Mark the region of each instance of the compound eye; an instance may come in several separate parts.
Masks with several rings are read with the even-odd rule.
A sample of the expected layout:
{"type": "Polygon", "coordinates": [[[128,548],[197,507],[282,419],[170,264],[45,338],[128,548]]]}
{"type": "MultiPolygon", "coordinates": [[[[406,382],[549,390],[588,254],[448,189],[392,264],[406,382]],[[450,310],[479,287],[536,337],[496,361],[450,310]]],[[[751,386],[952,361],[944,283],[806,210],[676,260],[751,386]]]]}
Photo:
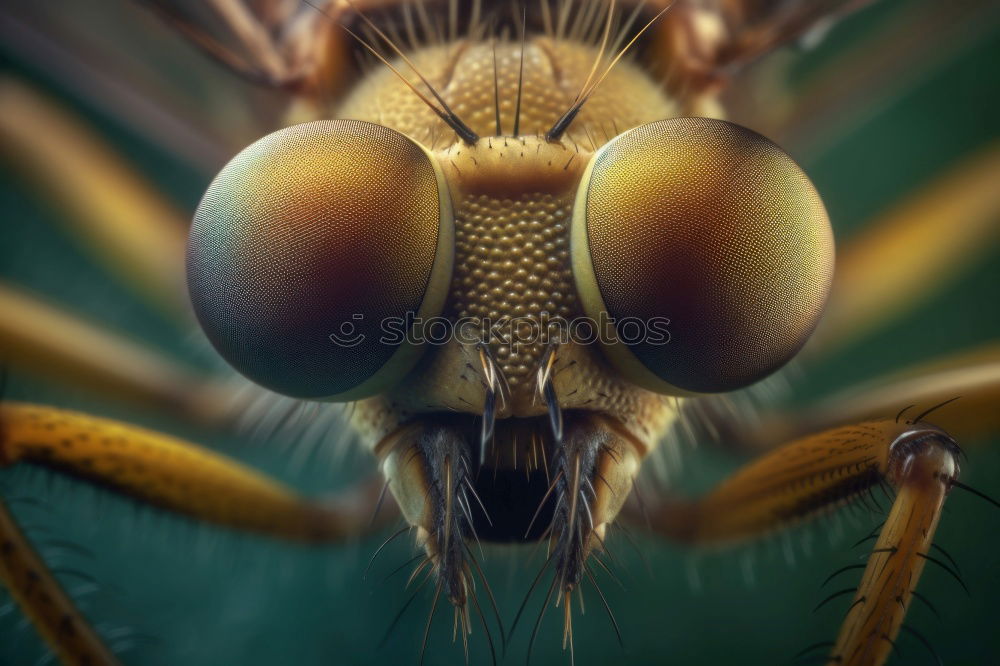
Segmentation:
{"type": "Polygon", "coordinates": [[[272,390],[295,397],[329,400],[350,400],[379,393],[400,380],[415,364],[420,349],[404,339],[407,318],[440,315],[452,269],[454,236],[450,204],[439,168],[426,150],[399,132],[368,122],[339,120],[305,123],[272,133],[243,150],[216,177],[198,206],[189,238],[187,264],[189,291],[198,319],[215,348],[243,375],[272,390]]]}
{"type": "Polygon", "coordinates": [[[627,379],[650,390],[672,394],[728,391],[751,384],[778,369],[798,351],[810,335],[825,303],[832,277],[834,246],[826,211],[812,183],[795,162],[772,142],[745,128],[726,122],[701,118],[679,118],[646,124],[616,137],[593,157],[576,198],[571,242],[574,274],[587,315],[612,321],[613,340],[604,347],[607,356],[627,379]]]}

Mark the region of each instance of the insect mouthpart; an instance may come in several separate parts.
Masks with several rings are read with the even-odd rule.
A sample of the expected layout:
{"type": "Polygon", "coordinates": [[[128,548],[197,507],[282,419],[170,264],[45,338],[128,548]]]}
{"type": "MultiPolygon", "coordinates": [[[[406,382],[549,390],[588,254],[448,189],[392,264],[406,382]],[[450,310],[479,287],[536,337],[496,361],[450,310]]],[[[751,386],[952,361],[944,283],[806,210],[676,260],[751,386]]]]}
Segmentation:
{"type": "Polygon", "coordinates": [[[568,410],[562,416],[563,429],[560,438],[547,416],[498,420],[480,466],[478,416],[439,412],[418,417],[384,440],[377,448],[389,486],[408,522],[417,529],[417,543],[424,548],[441,589],[456,607],[465,607],[471,590],[471,565],[478,569],[470,542],[547,542],[549,554],[539,578],[551,567],[555,573],[547,596],[559,599],[573,591],[590,572],[588,560],[592,553],[602,550],[606,531],[629,494],[642,457],[640,446],[613,418],[592,411],[568,410]]]}

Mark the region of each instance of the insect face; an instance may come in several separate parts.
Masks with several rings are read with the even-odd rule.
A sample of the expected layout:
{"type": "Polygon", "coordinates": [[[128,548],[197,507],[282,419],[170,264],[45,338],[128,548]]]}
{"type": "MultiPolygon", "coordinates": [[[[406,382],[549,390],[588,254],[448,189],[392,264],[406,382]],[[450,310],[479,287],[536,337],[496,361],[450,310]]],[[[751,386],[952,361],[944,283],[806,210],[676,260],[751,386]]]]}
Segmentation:
{"type": "Polygon", "coordinates": [[[825,302],[832,271],[832,237],[823,207],[809,180],[779,148],[749,130],[712,119],[671,119],[677,110],[652,79],[625,65],[611,73],[566,128],[566,112],[591,82],[599,54],[591,47],[540,38],[524,43],[468,43],[428,48],[413,54],[414,67],[441,85],[450,112],[464,117],[458,136],[389,71],[372,74],[337,114],[360,120],[309,123],[274,133],[243,152],[216,179],[198,210],[189,250],[190,287],[201,322],[220,351],[246,376],[286,394],[333,400],[359,399],[353,422],[375,448],[395,498],[438,574],[439,590],[458,608],[467,608],[471,587],[465,539],[518,541],[549,537],[561,598],[582,582],[591,550],[600,547],[644,459],[677,415],[670,395],[728,390],[756,381],[789,360],[809,335],[825,302]],[[411,342],[385,345],[378,333],[389,317],[406,320],[411,342]],[[362,340],[353,345],[330,334],[354,330],[363,321],[362,340]],[[431,343],[428,316],[448,333],[431,343]],[[634,341],[625,322],[641,327],[634,341]]]}

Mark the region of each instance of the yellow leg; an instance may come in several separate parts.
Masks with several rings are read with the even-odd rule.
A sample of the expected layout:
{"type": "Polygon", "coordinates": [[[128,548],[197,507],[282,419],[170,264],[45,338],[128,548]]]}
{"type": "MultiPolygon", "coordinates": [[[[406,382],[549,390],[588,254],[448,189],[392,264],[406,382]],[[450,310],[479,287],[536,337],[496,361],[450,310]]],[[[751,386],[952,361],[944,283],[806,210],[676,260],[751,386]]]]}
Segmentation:
{"type": "Polygon", "coordinates": [[[946,494],[958,481],[960,450],[951,437],[940,428],[920,420],[921,414],[912,421],[879,420],[837,428],[799,439],[777,449],[740,470],[699,501],[669,499],[654,507],[647,517],[653,530],[683,542],[706,545],[739,541],[779,530],[845,503],[885,482],[896,490],[896,496],[828,661],[833,664],[859,666],[879,666],[888,658],[927,559],[946,494]]]}
{"type": "Polygon", "coordinates": [[[0,580],[10,591],[15,600],[33,623],[39,633],[52,648],[62,663],[68,665],[113,666],[119,663],[78,610],[29,543],[9,512],[2,497],[0,497],[0,580]]]}
{"type": "Polygon", "coordinates": [[[310,502],[288,488],[235,461],[201,447],[170,436],[111,420],[45,406],[11,402],[0,405],[0,467],[19,462],[30,462],[72,474],[147,503],[211,523],[301,541],[330,541],[364,530],[369,517],[354,506],[328,506],[310,502]]]}
{"type": "Polygon", "coordinates": [[[849,666],[860,666],[883,663],[890,656],[930,549],[946,495],[958,471],[956,451],[945,442],[935,441],[925,446],[918,444],[899,457],[890,473],[895,477],[897,496],[879,536],[829,658],[828,662],[849,666]]]}
{"type": "MultiPolygon", "coordinates": [[[[358,492],[339,497],[337,503],[312,503],[285,486],[235,461],[188,442],[159,433],[107,419],[39,405],[12,402],[0,405],[0,467],[26,462],[36,464],[79,477],[132,498],[207,522],[302,542],[332,541],[362,532],[371,525],[370,516],[376,500],[377,486],[364,484],[358,492]]],[[[11,591],[15,600],[64,664],[102,666],[118,663],[87,623],[18,528],[0,496],[0,581],[11,591]]]]}

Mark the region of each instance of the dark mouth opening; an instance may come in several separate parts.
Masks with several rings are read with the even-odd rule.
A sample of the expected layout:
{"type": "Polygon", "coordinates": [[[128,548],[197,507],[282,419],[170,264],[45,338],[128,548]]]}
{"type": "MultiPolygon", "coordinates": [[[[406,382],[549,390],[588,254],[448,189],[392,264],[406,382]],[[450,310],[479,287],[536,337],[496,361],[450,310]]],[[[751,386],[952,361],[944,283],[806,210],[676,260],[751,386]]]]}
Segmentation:
{"type": "MultiPolygon", "coordinates": [[[[436,414],[428,420],[447,423],[458,429],[467,447],[469,479],[477,497],[468,500],[472,521],[472,530],[481,541],[504,543],[535,541],[541,538],[551,523],[557,502],[556,493],[549,493],[552,483],[552,462],[558,458],[548,416],[496,420],[493,437],[486,445],[482,466],[477,468],[479,458],[480,419],[474,415],[451,414],[436,414]]],[[[567,411],[566,416],[572,420],[572,413],[567,411]]]]}
{"type": "Polygon", "coordinates": [[[544,470],[540,470],[498,469],[484,468],[474,481],[475,491],[482,500],[490,520],[481,512],[474,512],[474,529],[481,540],[495,542],[509,542],[534,541],[540,539],[553,519],[555,503],[551,496],[541,505],[544,497],[551,484],[544,470]]]}

